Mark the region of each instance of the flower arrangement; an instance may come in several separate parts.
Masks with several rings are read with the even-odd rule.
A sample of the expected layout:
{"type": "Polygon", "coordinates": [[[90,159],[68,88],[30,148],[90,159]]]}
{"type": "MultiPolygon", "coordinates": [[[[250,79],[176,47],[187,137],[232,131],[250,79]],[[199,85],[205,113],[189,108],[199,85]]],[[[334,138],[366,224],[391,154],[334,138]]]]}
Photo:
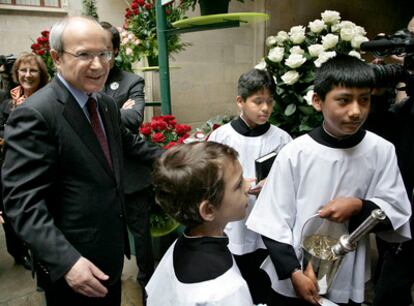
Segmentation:
{"type": "Polygon", "coordinates": [[[255,67],[259,69],[268,69],[273,75],[277,84],[275,94],[277,103],[274,108],[273,113],[269,121],[295,136],[305,133],[322,123],[322,115],[315,111],[311,105],[311,101],[313,93],[313,84],[316,68],[329,59],[339,53],[345,53],[361,58],[359,51],[361,42],[368,41],[364,28],[346,20],[341,21],[340,12],[327,10],[321,13],[321,18],[310,22],[306,29],[303,25],[293,26],[289,32],[279,31],[276,36],[269,36],[266,40],[266,44],[269,49],[267,56],[255,67]]]}
{"type": "MultiPolygon", "coordinates": [[[[156,13],[154,3],[154,1],[148,0],[133,0],[129,8],[126,7],[124,28],[133,33],[140,42],[133,51],[134,56],[139,59],[146,57],[150,60],[157,59],[158,53],[158,47],[156,29],[156,13]]],[[[164,6],[167,20],[167,26],[176,21],[185,18],[185,13],[189,7],[187,6],[178,4],[174,1],[164,6]]],[[[178,34],[172,34],[174,35],[169,35],[167,43],[169,53],[176,53],[185,49],[189,44],[182,42],[178,34]]]]}
{"type": "MultiPolygon", "coordinates": [[[[183,124],[177,124],[175,116],[169,115],[165,115],[163,116],[156,116],[152,117],[151,121],[143,124],[139,129],[139,131],[143,138],[148,141],[156,144],[166,149],[170,148],[178,144],[183,143],[185,139],[189,137],[189,133],[191,130],[190,126],[183,124]]],[[[157,205],[152,205],[150,213],[150,219],[151,233],[153,237],[157,237],[165,235],[169,233],[178,227],[179,223],[163,211],[162,208],[157,205]]]]}
{"type": "Polygon", "coordinates": [[[121,27],[116,28],[120,34],[120,46],[118,54],[115,59],[115,63],[117,67],[124,71],[133,72],[132,63],[139,60],[139,46],[141,42],[133,33],[121,27]]]}
{"type": "Polygon", "coordinates": [[[189,132],[193,129],[189,126],[184,124],[177,124],[175,117],[171,115],[165,115],[163,116],[156,116],[152,117],[151,122],[145,123],[141,126],[139,130],[144,139],[148,141],[159,145],[165,149],[167,149],[178,144],[183,143],[185,139],[189,137],[189,132]]]}
{"type": "Polygon", "coordinates": [[[54,78],[53,77],[56,71],[54,65],[52,58],[50,54],[49,34],[49,30],[45,30],[41,32],[41,34],[31,46],[32,52],[40,56],[46,64],[48,72],[50,78],[54,78]]]}

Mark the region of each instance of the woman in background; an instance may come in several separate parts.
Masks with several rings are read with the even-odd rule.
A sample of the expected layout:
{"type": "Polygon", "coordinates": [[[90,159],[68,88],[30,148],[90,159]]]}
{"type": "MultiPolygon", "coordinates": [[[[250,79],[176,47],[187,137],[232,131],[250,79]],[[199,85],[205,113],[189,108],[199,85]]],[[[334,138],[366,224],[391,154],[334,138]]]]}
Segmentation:
{"type": "MultiPolygon", "coordinates": [[[[28,97],[36,91],[46,85],[49,79],[46,65],[40,57],[31,53],[22,53],[16,60],[12,68],[12,75],[13,81],[19,85],[10,90],[11,99],[4,100],[0,105],[0,167],[3,161],[4,127],[11,112],[28,97]]],[[[22,265],[29,270],[31,269],[31,264],[29,254],[27,248],[17,236],[7,220],[7,216],[2,213],[3,209],[3,202],[1,197],[0,200],[0,216],[4,219],[2,223],[5,234],[7,250],[14,259],[16,264],[22,265]]]]}

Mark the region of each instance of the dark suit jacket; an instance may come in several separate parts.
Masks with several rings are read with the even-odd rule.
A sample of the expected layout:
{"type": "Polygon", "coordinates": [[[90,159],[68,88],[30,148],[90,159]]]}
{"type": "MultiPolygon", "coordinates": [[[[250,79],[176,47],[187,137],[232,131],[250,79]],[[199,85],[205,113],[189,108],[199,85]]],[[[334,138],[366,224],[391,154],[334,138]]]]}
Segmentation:
{"type": "MultiPolygon", "coordinates": [[[[134,134],[138,134],[138,130],[143,120],[143,115],[145,104],[145,100],[144,87],[145,83],[143,78],[135,74],[120,70],[120,69],[115,66],[111,70],[105,85],[103,92],[114,99],[121,113],[121,120],[126,127],[134,134]],[[135,100],[135,105],[129,109],[121,109],[124,104],[129,99],[135,100]]],[[[151,185],[151,168],[138,160],[130,157],[126,155],[124,158],[125,173],[124,180],[124,192],[127,194],[131,194],[143,189],[151,185]]]]}
{"type": "Polygon", "coordinates": [[[151,161],[160,154],[159,148],[150,146],[140,138],[133,135],[122,126],[118,109],[112,99],[104,95],[98,95],[99,110],[106,132],[113,163],[113,172],[109,167],[98,141],[85,115],[72,95],[57,77],[52,82],[31,96],[11,114],[5,129],[6,153],[3,169],[3,188],[5,209],[16,231],[27,243],[43,269],[48,271],[51,280],[56,281],[64,276],[81,255],[89,259],[114,281],[121,276],[124,253],[129,255],[129,247],[124,219],[122,171],[123,167],[122,156],[124,151],[146,161],[151,161]]]}

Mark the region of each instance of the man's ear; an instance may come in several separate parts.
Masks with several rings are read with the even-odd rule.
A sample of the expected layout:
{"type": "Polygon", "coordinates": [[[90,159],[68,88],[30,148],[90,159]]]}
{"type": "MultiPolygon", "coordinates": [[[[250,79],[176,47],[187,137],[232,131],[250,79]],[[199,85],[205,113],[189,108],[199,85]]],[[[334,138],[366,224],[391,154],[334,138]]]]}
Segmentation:
{"type": "Polygon", "coordinates": [[[213,221],[215,218],[215,208],[209,201],[205,200],[199,205],[199,213],[201,217],[204,221],[213,221]]]}
{"type": "Polygon", "coordinates": [[[312,97],[312,105],[315,109],[316,111],[321,112],[322,110],[322,105],[323,101],[320,98],[318,94],[314,93],[312,97]]]}
{"type": "Polygon", "coordinates": [[[60,65],[61,61],[61,55],[59,55],[59,54],[56,50],[52,49],[50,50],[50,54],[54,63],[57,69],[60,65]]]}
{"type": "Polygon", "coordinates": [[[240,112],[242,112],[243,106],[245,102],[243,98],[241,96],[237,96],[236,99],[237,106],[240,112]]]}

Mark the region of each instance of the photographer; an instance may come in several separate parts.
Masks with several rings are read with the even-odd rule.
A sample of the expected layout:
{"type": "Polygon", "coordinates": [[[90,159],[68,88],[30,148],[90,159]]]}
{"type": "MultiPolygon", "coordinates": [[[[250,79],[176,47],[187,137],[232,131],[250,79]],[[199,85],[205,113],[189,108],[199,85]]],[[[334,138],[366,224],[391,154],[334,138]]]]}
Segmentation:
{"type": "Polygon", "coordinates": [[[9,93],[12,88],[16,86],[12,79],[12,72],[11,74],[12,67],[16,59],[17,58],[12,55],[4,56],[5,55],[0,55],[0,103],[3,102],[6,98],[10,98],[9,93]]]}
{"type": "MultiPolygon", "coordinates": [[[[407,38],[404,42],[406,46],[402,65],[396,64],[374,66],[379,87],[373,91],[372,102],[372,111],[366,124],[366,128],[382,136],[392,142],[396,149],[399,166],[408,195],[413,205],[414,171],[414,63],[414,35],[407,31],[407,38]],[[403,94],[393,92],[395,87],[405,86],[403,94]]],[[[411,240],[401,244],[393,244],[377,239],[379,258],[377,269],[375,294],[373,306],[408,306],[412,302],[411,289],[414,282],[414,241],[411,240]]],[[[407,28],[414,33],[414,17],[407,28]]],[[[397,45],[396,40],[391,37],[390,45],[397,45]]],[[[413,219],[411,219],[411,232],[414,233],[413,219]]],[[[399,54],[401,50],[393,50],[396,52],[391,54],[399,54]]]]}

